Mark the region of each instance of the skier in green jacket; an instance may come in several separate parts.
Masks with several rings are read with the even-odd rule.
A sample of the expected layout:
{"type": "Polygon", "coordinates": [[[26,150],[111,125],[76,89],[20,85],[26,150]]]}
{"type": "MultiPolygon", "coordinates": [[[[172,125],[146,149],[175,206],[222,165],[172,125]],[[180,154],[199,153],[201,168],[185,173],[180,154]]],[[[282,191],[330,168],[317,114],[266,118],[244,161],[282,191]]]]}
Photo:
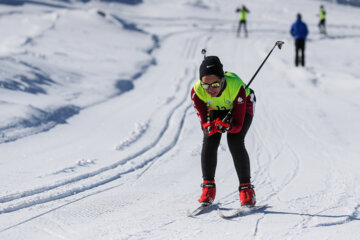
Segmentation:
{"type": "Polygon", "coordinates": [[[243,25],[244,25],[245,35],[246,38],[248,35],[247,27],[246,22],[246,17],[247,13],[251,13],[250,12],[246,7],[247,6],[243,5],[242,8],[237,8],[236,11],[238,13],[240,13],[239,25],[238,26],[237,33],[237,37],[240,37],[240,33],[242,26],[243,25]]]}
{"type": "Polygon", "coordinates": [[[217,163],[217,152],[222,135],[226,133],[229,149],[232,155],[235,168],[238,177],[239,185],[239,195],[241,205],[255,205],[256,201],[254,187],[250,180],[251,176],[250,171],[250,160],[244,143],[246,134],[251,125],[254,114],[254,108],[256,100],[253,89],[246,88],[246,84],[235,73],[223,71],[223,66],[220,60],[217,56],[209,56],[204,59],[199,68],[200,78],[195,84],[191,92],[191,97],[195,109],[200,120],[201,127],[203,131],[203,142],[201,156],[201,165],[203,177],[202,193],[198,201],[203,204],[209,204],[214,201],[216,193],[215,178],[215,174],[217,163]]]}
{"type": "Polygon", "coordinates": [[[321,5],[320,8],[320,14],[317,16],[320,16],[320,21],[318,25],[321,35],[322,34],[326,35],[326,12],[323,5],[321,5]]]}

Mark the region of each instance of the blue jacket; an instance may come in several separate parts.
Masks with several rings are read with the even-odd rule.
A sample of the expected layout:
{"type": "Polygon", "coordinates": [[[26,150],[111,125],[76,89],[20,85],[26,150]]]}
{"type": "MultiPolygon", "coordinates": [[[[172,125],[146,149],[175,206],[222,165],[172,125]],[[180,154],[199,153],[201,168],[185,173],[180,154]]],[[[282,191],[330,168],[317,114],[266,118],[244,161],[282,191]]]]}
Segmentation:
{"type": "Polygon", "coordinates": [[[307,25],[298,18],[292,26],[291,25],[290,34],[296,39],[306,39],[307,36],[309,32],[308,31],[307,25]]]}

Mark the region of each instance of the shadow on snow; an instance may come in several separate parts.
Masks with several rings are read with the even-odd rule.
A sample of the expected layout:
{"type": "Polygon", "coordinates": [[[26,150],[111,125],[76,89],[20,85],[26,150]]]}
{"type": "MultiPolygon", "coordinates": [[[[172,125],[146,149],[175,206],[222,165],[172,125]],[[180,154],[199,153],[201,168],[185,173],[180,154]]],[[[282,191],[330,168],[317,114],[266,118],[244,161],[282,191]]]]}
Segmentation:
{"type": "Polygon", "coordinates": [[[69,105],[60,107],[52,111],[46,111],[38,109],[31,117],[24,119],[18,121],[0,129],[0,144],[3,143],[14,141],[27,136],[38,133],[48,131],[54,127],[59,124],[67,124],[67,119],[79,113],[81,109],[79,106],[69,105]],[[14,130],[16,132],[17,129],[29,129],[29,131],[20,133],[13,133],[14,130]]]}
{"type": "Polygon", "coordinates": [[[295,215],[299,216],[316,217],[323,218],[338,219],[342,219],[334,222],[322,223],[316,224],[316,227],[324,227],[338,225],[344,224],[348,223],[352,221],[360,221],[360,220],[359,216],[358,218],[356,212],[357,212],[360,206],[359,204],[356,208],[355,206],[355,211],[353,214],[349,215],[339,215],[319,214],[299,213],[294,212],[290,212],[272,211],[266,210],[258,211],[265,214],[288,215],[295,215]]]}

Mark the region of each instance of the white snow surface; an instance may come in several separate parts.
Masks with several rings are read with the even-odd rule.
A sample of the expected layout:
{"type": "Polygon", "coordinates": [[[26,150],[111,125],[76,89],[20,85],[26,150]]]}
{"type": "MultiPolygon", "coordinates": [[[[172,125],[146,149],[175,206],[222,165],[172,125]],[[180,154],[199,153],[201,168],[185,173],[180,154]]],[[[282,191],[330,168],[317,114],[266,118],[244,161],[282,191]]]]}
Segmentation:
{"type": "Polygon", "coordinates": [[[245,0],[240,3],[234,0],[145,0],[139,4],[93,1],[88,2],[44,0],[40,1],[16,1],[24,4],[0,4],[0,239],[263,239],[360,239],[360,156],[359,152],[360,114],[360,8],[310,0],[245,0]],[[220,56],[225,70],[237,73],[247,83],[277,40],[286,42],[281,50],[276,48],[252,84],[257,97],[255,117],[246,138],[246,145],[250,156],[252,177],[258,204],[269,204],[268,208],[253,214],[228,220],[221,219],[215,210],[239,207],[238,182],[231,156],[224,136],[218,151],[218,164],[216,174],[217,194],[214,209],[195,218],[186,217],[186,210],[196,208],[202,180],[200,162],[202,132],[190,99],[190,90],[198,78],[198,67],[202,60],[201,49],[205,47],[210,55],[220,56]],[[294,67],[294,42],[288,31],[299,11],[310,30],[306,48],[306,67],[294,67]],[[251,10],[248,16],[249,38],[235,38],[238,16],[234,10],[244,4],[251,10]],[[326,5],[328,37],[320,36],[317,28],[319,4],[326,5]]]}

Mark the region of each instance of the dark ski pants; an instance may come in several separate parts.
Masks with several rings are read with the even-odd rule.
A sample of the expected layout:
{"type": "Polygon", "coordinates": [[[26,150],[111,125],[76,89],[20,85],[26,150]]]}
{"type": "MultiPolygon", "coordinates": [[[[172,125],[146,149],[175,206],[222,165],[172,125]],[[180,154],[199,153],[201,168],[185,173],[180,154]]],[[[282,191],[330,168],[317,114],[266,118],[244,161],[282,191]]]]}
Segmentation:
{"type": "MultiPolygon", "coordinates": [[[[245,117],[243,127],[240,132],[235,134],[227,133],[227,138],[229,149],[231,153],[237,174],[240,183],[245,183],[250,182],[250,163],[248,154],[244,142],[245,136],[252,122],[252,118],[253,118],[250,114],[246,114],[245,117]]],[[[214,180],[217,163],[217,152],[220,142],[222,133],[217,133],[210,136],[204,134],[203,141],[201,156],[201,164],[203,176],[203,180],[214,180]]]]}
{"type": "Polygon", "coordinates": [[[241,32],[242,25],[244,25],[245,36],[247,37],[248,35],[247,27],[246,22],[245,20],[240,20],[239,23],[237,32],[237,36],[240,36],[240,32],[241,32]]]}
{"type": "Polygon", "coordinates": [[[318,25],[320,32],[320,33],[325,34],[326,34],[326,28],[325,19],[324,19],[320,20],[320,21],[318,25]]]}
{"type": "Polygon", "coordinates": [[[304,66],[305,66],[305,39],[303,39],[299,38],[295,40],[295,52],[296,50],[295,57],[295,65],[297,66],[299,65],[299,61],[301,61],[301,65],[304,66]],[[299,51],[300,53],[301,56],[299,56],[299,51]]]}

